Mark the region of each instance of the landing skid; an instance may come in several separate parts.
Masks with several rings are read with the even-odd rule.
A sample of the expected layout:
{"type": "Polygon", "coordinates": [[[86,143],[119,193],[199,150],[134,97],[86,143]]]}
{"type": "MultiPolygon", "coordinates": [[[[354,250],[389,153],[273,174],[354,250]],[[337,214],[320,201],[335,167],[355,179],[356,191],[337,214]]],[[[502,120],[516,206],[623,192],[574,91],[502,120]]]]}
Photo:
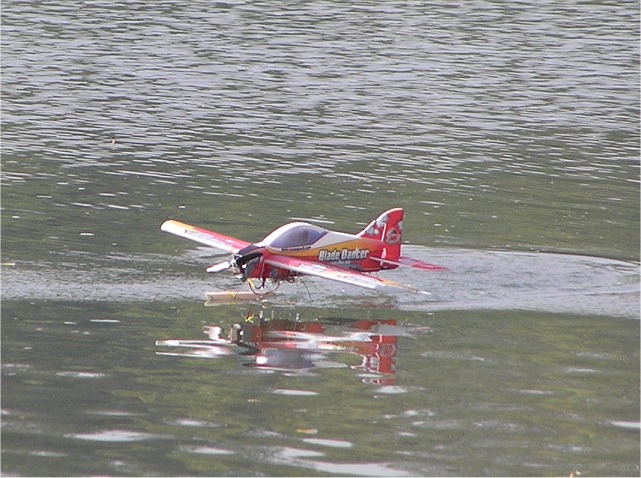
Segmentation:
{"type": "Polygon", "coordinates": [[[258,302],[262,301],[267,297],[273,295],[271,291],[263,294],[257,294],[251,291],[219,291],[217,292],[205,292],[206,298],[205,306],[213,306],[221,304],[227,304],[241,302],[258,302]]]}
{"type": "Polygon", "coordinates": [[[249,279],[245,282],[250,286],[250,291],[230,291],[208,292],[205,293],[207,299],[204,305],[207,306],[213,306],[221,304],[227,304],[239,302],[259,302],[263,301],[268,297],[274,295],[280,284],[279,282],[272,290],[268,289],[263,281],[260,287],[256,287],[251,279],[249,279]]]}

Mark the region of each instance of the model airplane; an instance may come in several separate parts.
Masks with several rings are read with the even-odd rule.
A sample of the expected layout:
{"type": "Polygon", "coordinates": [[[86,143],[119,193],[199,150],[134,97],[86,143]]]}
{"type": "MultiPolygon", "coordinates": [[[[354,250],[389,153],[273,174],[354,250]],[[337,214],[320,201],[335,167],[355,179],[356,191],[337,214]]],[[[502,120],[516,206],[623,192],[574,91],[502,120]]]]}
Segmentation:
{"type": "Polygon", "coordinates": [[[209,267],[206,272],[220,272],[230,269],[244,282],[248,283],[253,292],[266,291],[266,280],[277,285],[284,281],[291,282],[301,275],[312,275],[372,289],[404,288],[419,292],[423,291],[391,281],[366,274],[383,270],[395,269],[400,266],[407,266],[426,271],[441,270],[445,268],[401,255],[402,224],[404,212],[400,207],[386,211],[356,235],[331,231],[316,225],[302,222],[293,222],[282,226],[272,232],[261,241],[255,244],[172,220],[167,220],[161,226],[161,230],[210,246],[227,251],[233,255],[230,259],[209,267]],[[258,287],[254,285],[254,280],[259,281],[258,287]]]}

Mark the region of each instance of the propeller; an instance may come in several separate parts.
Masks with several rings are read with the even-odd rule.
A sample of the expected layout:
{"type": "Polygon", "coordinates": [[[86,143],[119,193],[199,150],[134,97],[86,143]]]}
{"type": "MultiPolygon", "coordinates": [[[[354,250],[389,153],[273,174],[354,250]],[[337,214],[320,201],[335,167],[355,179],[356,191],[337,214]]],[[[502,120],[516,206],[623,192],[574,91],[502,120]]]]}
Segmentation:
{"type": "Polygon", "coordinates": [[[224,261],[220,263],[215,264],[211,266],[206,269],[206,272],[211,273],[216,273],[224,271],[234,266],[234,262],[233,258],[232,260],[224,261]]]}
{"type": "Polygon", "coordinates": [[[230,268],[238,268],[243,269],[243,265],[252,260],[258,257],[262,256],[262,252],[258,251],[253,251],[243,255],[236,254],[229,260],[218,263],[211,266],[206,269],[207,272],[212,273],[216,273],[224,271],[230,268]]]}

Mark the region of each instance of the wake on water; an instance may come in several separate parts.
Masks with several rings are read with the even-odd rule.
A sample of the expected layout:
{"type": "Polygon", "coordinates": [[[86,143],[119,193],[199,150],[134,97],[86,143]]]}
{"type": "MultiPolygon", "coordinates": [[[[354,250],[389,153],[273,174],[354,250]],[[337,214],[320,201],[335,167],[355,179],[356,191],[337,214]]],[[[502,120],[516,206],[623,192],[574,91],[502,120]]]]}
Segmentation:
{"type": "MultiPolygon", "coordinates": [[[[446,267],[447,271],[426,272],[405,268],[384,272],[380,276],[427,291],[428,295],[405,293],[386,294],[317,278],[304,277],[305,284],[283,284],[274,299],[292,305],[320,305],[331,308],[350,307],[389,307],[404,310],[428,311],[445,310],[531,310],[549,312],[639,318],[639,264],[597,257],[543,253],[488,251],[457,249],[437,249],[408,245],[404,250],[408,255],[446,267]]],[[[207,248],[198,248],[178,257],[154,254],[136,255],[115,255],[77,260],[73,257],[54,263],[19,262],[3,266],[2,283],[2,300],[32,300],[101,301],[120,302],[198,300],[205,299],[205,292],[219,290],[246,290],[247,287],[228,274],[211,275],[204,272],[213,251],[207,248]]]]}

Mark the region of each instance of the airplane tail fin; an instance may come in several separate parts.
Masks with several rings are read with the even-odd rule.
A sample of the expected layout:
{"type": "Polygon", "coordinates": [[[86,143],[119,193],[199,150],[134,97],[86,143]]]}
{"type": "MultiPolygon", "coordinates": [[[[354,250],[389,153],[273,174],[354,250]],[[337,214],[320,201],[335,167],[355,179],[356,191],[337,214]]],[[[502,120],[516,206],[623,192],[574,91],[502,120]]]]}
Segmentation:
{"type": "Polygon", "coordinates": [[[394,260],[398,260],[401,253],[402,227],[404,212],[402,208],[395,208],[382,213],[378,218],[374,220],[357,235],[361,237],[369,238],[383,241],[386,245],[383,259],[394,260]]]}

